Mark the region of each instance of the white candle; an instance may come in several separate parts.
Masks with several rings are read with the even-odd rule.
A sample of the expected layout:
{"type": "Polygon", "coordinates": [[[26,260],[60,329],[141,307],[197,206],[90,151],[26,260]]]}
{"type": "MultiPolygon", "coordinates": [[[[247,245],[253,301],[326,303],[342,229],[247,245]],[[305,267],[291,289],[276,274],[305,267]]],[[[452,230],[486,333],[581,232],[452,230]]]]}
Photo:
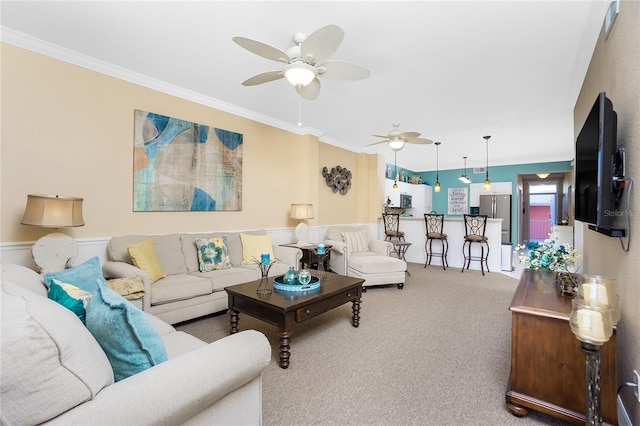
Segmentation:
{"type": "Polygon", "coordinates": [[[577,312],[577,322],[580,334],[584,339],[596,342],[606,342],[608,339],[604,331],[604,324],[602,314],[598,311],[587,309],[579,309],[577,312]]]}
{"type": "Polygon", "coordinates": [[[582,284],[583,294],[583,298],[587,304],[596,304],[607,305],[609,304],[608,300],[607,289],[605,285],[599,284],[588,284],[584,283],[586,284],[582,284]]]}

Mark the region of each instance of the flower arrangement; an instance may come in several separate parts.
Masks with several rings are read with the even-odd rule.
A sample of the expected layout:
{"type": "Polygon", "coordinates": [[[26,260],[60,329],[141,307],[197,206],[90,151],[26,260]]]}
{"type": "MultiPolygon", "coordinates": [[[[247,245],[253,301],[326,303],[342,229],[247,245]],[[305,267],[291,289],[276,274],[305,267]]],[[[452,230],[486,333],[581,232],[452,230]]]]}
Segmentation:
{"type": "MultiPolygon", "coordinates": [[[[575,260],[581,256],[576,251],[569,243],[557,244],[555,239],[548,238],[541,242],[532,241],[525,244],[520,244],[516,246],[516,250],[519,251],[519,255],[520,263],[531,269],[536,269],[560,272],[570,272],[568,267],[574,265],[575,260]]],[[[572,272],[576,272],[577,268],[574,267],[572,272]]]]}

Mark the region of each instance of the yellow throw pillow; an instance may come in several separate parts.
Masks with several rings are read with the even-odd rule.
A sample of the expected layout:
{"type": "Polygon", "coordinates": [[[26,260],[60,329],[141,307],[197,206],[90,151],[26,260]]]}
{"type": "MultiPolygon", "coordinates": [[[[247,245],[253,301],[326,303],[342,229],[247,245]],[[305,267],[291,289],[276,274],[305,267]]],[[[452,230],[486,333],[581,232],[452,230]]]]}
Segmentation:
{"type": "Polygon", "coordinates": [[[243,247],[243,264],[247,264],[256,263],[256,258],[259,263],[260,261],[262,253],[270,253],[270,259],[273,260],[274,256],[271,239],[269,235],[254,235],[241,233],[240,236],[243,247]]]}
{"type": "Polygon", "coordinates": [[[166,275],[162,268],[158,259],[152,239],[148,239],[139,243],[130,245],[127,246],[128,251],[134,265],[144,271],[148,275],[150,280],[152,283],[166,276],[166,275]]]}

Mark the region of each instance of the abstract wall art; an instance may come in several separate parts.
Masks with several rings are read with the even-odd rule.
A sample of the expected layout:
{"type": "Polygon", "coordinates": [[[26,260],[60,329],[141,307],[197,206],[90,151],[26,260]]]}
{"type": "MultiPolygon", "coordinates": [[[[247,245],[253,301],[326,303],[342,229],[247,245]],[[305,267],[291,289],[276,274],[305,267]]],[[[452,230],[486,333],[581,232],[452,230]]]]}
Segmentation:
{"type": "Polygon", "coordinates": [[[134,188],[133,211],[242,211],[242,174],[243,138],[242,134],[145,111],[135,110],[134,117],[134,188]]]}

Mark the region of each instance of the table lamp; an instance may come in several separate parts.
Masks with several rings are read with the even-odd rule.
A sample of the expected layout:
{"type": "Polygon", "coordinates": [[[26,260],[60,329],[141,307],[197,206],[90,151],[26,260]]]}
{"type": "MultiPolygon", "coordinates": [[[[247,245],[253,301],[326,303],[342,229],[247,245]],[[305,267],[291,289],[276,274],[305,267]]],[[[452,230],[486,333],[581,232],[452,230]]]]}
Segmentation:
{"type": "Polygon", "coordinates": [[[295,229],[295,236],[297,241],[296,246],[301,247],[312,245],[308,241],[308,225],[303,221],[306,219],[313,219],[313,204],[291,204],[290,218],[302,220],[295,229]]]}
{"type": "MultiPolygon", "coordinates": [[[[84,225],[83,214],[83,198],[67,196],[49,195],[28,195],[27,206],[20,224],[49,228],[78,227],[84,225]]],[[[42,273],[59,271],[71,266],[78,253],[78,246],[71,237],[65,234],[55,232],[44,236],[37,241],[32,248],[32,253],[34,261],[42,273]]]]}

